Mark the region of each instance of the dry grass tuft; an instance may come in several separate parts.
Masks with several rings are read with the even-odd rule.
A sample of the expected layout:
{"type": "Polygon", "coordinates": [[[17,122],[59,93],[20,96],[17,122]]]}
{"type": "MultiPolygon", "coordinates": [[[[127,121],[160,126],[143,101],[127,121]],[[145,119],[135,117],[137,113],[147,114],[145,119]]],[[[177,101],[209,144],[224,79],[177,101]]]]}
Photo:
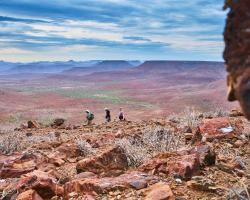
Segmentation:
{"type": "Polygon", "coordinates": [[[177,133],[175,133],[172,131],[168,129],[160,127],[157,127],[159,128],[145,130],[143,134],[141,136],[135,137],[131,137],[119,139],[115,143],[124,150],[127,156],[128,161],[130,166],[138,166],[147,160],[154,157],[155,156],[160,153],[167,152],[171,152],[175,151],[184,146],[185,146],[185,141],[183,137],[177,133]]]}
{"type": "Polygon", "coordinates": [[[0,135],[0,142],[1,140],[0,147],[0,153],[7,154],[11,154],[17,151],[20,151],[24,149],[27,144],[28,143],[24,142],[22,136],[20,134],[13,132],[5,132],[5,133],[0,135]]]}
{"type": "Polygon", "coordinates": [[[94,148],[92,148],[92,146],[86,141],[82,139],[76,139],[75,142],[77,146],[81,153],[81,156],[85,156],[84,157],[95,154],[96,152],[94,148]]]}

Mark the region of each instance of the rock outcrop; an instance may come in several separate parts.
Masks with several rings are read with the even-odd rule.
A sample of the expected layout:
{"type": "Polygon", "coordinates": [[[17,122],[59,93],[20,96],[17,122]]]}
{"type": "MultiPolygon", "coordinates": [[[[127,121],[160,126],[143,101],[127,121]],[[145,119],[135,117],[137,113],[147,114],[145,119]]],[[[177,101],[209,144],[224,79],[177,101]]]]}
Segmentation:
{"type": "Polygon", "coordinates": [[[32,155],[21,154],[17,154],[7,158],[0,158],[0,178],[17,178],[24,174],[25,174],[34,170],[36,170],[35,169],[37,165],[37,160],[36,156],[32,155]]]}
{"type": "Polygon", "coordinates": [[[107,193],[111,191],[119,190],[122,191],[131,188],[138,190],[149,187],[148,186],[148,185],[153,184],[159,182],[159,179],[157,177],[149,175],[145,173],[134,171],[136,172],[133,172],[127,173],[117,177],[95,178],[85,178],[67,183],[65,186],[65,194],[69,194],[73,192],[76,192],[81,194],[92,193],[103,194],[107,193]]]}
{"type": "Polygon", "coordinates": [[[225,42],[226,47],[224,53],[224,58],[226,62],[227,71],[229,72],[228,79],[228,86],[229,90],[228,95],[228,99],[231,101],[238,100],[241,105],[245,115],[250,121],[250,38],[250,4],[248,0],[244,0],[230,1],[227,0],[226,3],[225,8],[229,8],[230,10],[228,14],[227,22],[224,34],[225,42]]]}
{"type": "Polygon", "coordinates": [[[128,168],[128,165],[127,158],[124,151],[121,148],[117,147],[112,147],[99,155],[95,157],[91,158],[89,158],[79,161],[76,167],[78,173],[84,172],[87,171],[92,172],[98,174],[116,174],[122,172],[128,168]]]}
{"type": "Polygon", "coordinates": [[[21,178],[17,190],[18,188],[18,192],[21,193],[31,189],[36,191],[42,198],[49,199],[56,195],[61,196],[63,196],[64,192],[63,187],[57,184],[57,180],[52,176],[45,172],[37,170],[36,170],[32,172],[24,175],[21,178]]]}

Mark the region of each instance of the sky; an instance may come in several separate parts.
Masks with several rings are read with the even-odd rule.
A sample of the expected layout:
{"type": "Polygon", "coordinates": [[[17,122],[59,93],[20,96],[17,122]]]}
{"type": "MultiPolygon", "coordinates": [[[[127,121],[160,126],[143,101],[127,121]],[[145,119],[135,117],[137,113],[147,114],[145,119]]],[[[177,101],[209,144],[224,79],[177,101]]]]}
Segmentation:
{"type": "Polygon", "coordinates": [[[177,60],[201,60],[222,61],[222,54],[224,46],[222,33],[224,28],[226,12],[222,10],[224,0],[134,0],[44,0],[40,1],[36,0],[0,0],[0,60],[15,62],[83,60],[177,60]]]}

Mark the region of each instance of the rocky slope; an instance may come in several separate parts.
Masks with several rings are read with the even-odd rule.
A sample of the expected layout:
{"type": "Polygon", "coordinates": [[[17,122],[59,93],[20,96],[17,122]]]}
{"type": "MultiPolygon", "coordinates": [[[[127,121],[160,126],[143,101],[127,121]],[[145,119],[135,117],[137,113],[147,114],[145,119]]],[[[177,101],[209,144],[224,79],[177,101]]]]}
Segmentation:
{"type": "Polygon", "coordinates": [[[58,119],[49,127],[43,127],[39,123],[31,121],[12,132],[6,133],[1,133],[0,156],[0,192],[2,199],[34,200],[57,199],[145,199],[149,200],[168,199],[235,199],[239,198],[246,199],[249,192],[250,155],[249,142],[250,124],[242,118],[241,113],[234,111],[227,115],[222,113],[212,114],[207,114],[191,112],[181,117],[173,116],[163,120],[135,122],[127,121],[88,126],[69,125],[63,119],[58,119]]]}

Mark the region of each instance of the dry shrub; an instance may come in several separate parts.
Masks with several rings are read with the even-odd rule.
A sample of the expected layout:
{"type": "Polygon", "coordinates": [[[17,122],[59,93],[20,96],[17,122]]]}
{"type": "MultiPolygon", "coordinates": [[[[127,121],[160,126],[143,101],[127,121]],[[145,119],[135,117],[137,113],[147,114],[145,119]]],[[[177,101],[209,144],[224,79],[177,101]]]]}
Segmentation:
{"type": "Polygon", "coordinates": [[[92,155],[96,153],[95,149],[93,148],[92,147],[86,140],[80,139],[76,139],[75,142],[77,146],[80,151],[81,155],[82,156],[86,157],[87,156],[92,155]]]}
{"type": "Polygon", "coordinates": [[[246,179],[238,179],[238,181],[234,184],[232,188],[228,189],[228,193],[226,199],[227,200],[237,199],[242,200],[249,200],[250,198],[250,181],[246,179]]]}
{"type": "Polygon", "coordinates": [[[160,153],[166,152],[170,152],[178,150],[179,148],[184,146],[185,144],[184,138],[179,135],[178,133],[174,133],[174,132],[168,129],[160,127],[153,129],[146,129],[142,135],[137,137],[131,137],[119,139],[116,141],[116,145],[120,146],[125,151],[130,166],[138,166],[144,162],[144,161],[154,157],[155,156],[160,153]]]}
{"type": "Polygon", "coordinates": [[[174,122],[178,124],[179,128],[188,127],[189,127],[193,130],[197,128],[200,124],[203,119],[206,118],[225,117],[229,116],[229,112],[226,111],[220,108],[215,109],[212,111],[204,113],[193,107],[187,107],[183,112],[178,115],[172,115],[168,117],[168,120],[174,122]]]}
{"type": "Polygon", "coordinates": [[[0,135],[0,153],[7,154],[11,154],[17,151],[20,151],[24,149],[28,144],[27,142],[23,141],[22,135],[14,132],[7,132],[5,133],[0,135]]]}
{"type": "Polygon", "coordinates": [[[204,117],[216,118],[217,117],[228,117],[230,113],[230,112],[227,111],[221,108],[217,108],[212,111],[205,113],[204,112],[204,117]]]}
{"type": "Polygon", "coordinates": [[[1,134],[0,135],[0,153],[7,154],[11,154],[15,152],[22,151],[36,144],[42,143],[44,142],[48,143],[56,141],[57,139],[52,132],[46,135],[40,136],[36,136],[26,137],[23,133],[17,132],[6,132],[1,134]]]}
{"type": "Polygon", "coordinates": [[[202,117],[203,117],[202,113],[197,110],[194,108],[186,108],[183,113],[181,119],[181,121],[182,125],[190,127],[191,129],[195,129],[201,122],[202,117]]]}

